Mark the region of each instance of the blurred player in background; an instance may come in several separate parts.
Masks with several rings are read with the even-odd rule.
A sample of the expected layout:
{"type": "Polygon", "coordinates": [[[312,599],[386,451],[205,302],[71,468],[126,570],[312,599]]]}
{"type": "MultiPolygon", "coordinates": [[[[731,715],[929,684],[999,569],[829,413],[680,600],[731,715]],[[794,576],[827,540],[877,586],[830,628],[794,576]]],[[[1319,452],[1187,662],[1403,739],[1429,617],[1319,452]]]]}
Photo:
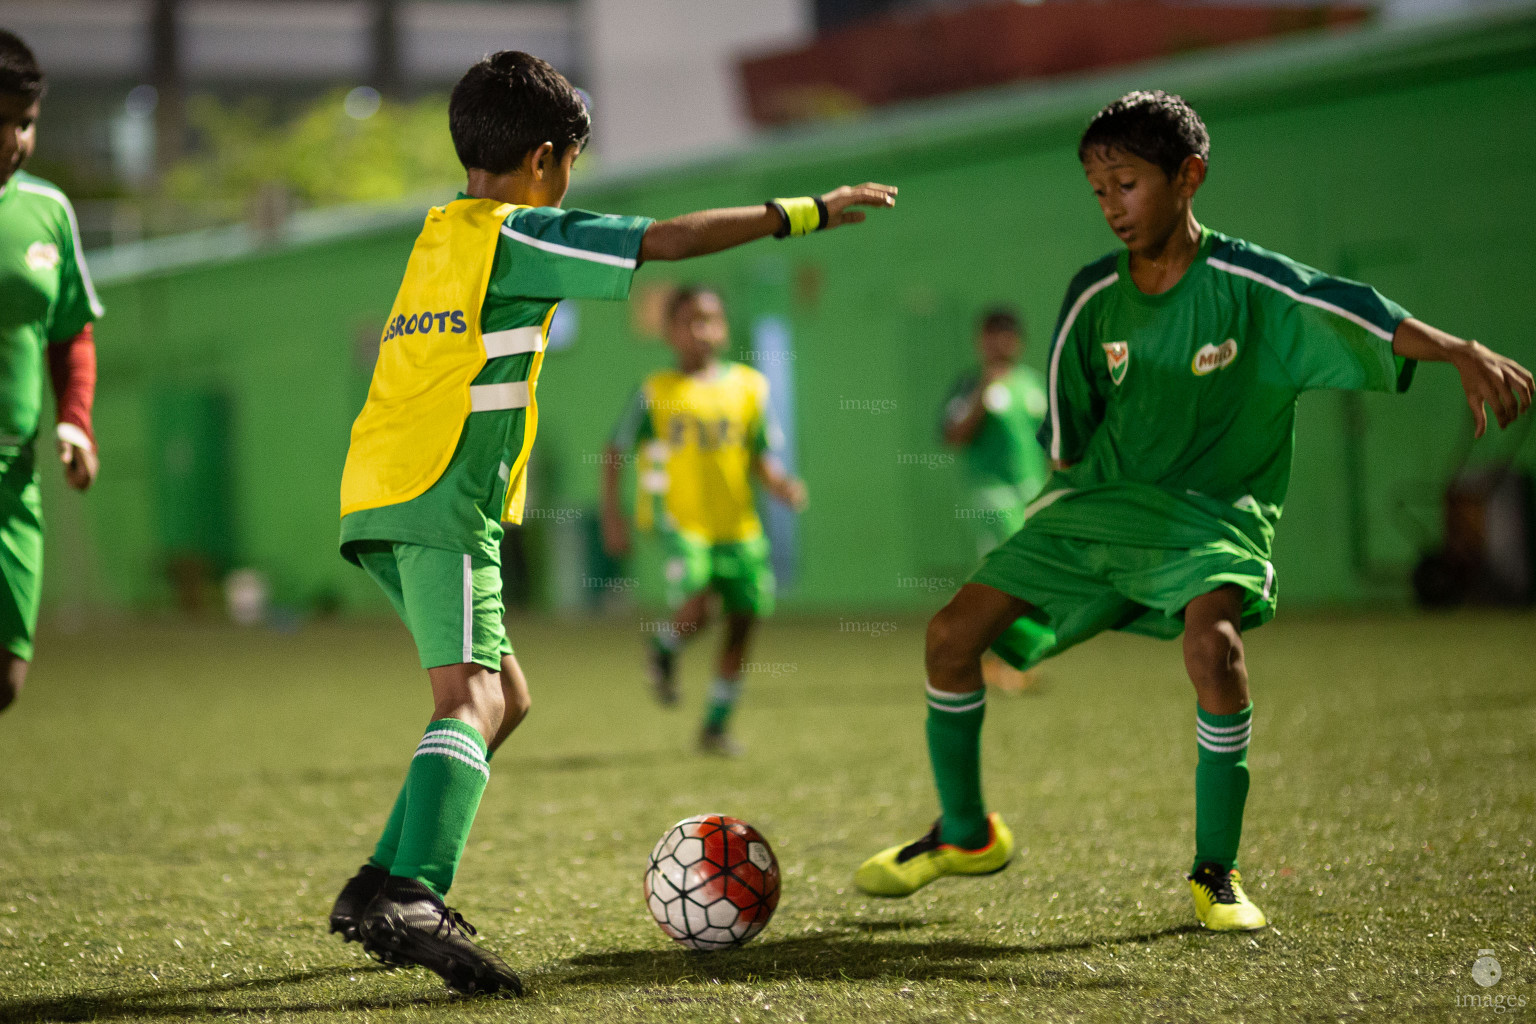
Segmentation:
{"type": "Polygon", "coordinates": [[[99,469],[91,418],[97,369],[91,323],[103,313],[83,260],[75,214],[66,196],[52,184],[20,169],[35,149],[40,104],[45,91],[44,76],[31,50],[14,34],[0,29],[0,404],[0,627],[4,664],[0,671],[0,711],[13,703],[22,687],[33,655],[33,638],[38,613],[43,555],[43,524],[35,449],[41,414],[44,366],[53,380],[57,419],[55,447],[69,485],[83,492],[93,484],[99,469]]]}
{"type": "Polygon", "coordinates": [[[665,589],[673,618],[651,637],[649,657],[655,694],[664,705],[677,702],[676,661],[680,646],[707,625],[712,590],[720,596],[725,616],[725,635],[699,740],[701,752],[730,756],[741,753],[727,727],[740,693],[747,646],[756,620],[772,611],[775,581],[769,562],[769,545],[755,507],[752,478],[756,476],[772,496],[799,511],[808,497],[803,482],[787,473],[781,460],[783,433],[774,419],[766,376],[753,368],[719,358],[729,342],[727,323],[720,295],[709,289],[685,286],[672,296],[666,310],[665,338],[677,357],[677,368],[653,373],[637,391],[617,424],[603,467],[603,525],[605,546],[615,558],[629,552],[630,540],[620,502],[620,468],[639,447],[643,461],[637,474],[636,517],[640,530],[654,529],[665,551],[665,589]]]}
{"type": "Polygon", "coordinates": [[[341,487],[341,551],[375,579],[413,635],[432,693],[433,713],[371,859],[342,889],[331,912],[330,928],[387,961],[426,965],[460,993],[521,993],[523,984],[504,962],[472,942],[473,929],[445,902],[489,776],[489,758],[529,711],[528,687],[504,631],[499,557],[503,521],[519,523],[523,515],[527,462],[537,425],[536,388],[554,307],[560,298],[625,299],[640,262],[698,257],[772,235],[798,235],[863,220],[859,206],[893,206],[895,189],[872,185],[742,207],[701,211],[665,221],[560,210],[574,164],[592,128],[586,105],[571,84],[546,62],[522,52],[501,51],[472,66],[451,93],[448,125],[468,182],[456,201],[429,210],[386,326],[366,403],[354,424],[341,487]]]}
{"type": "MultiPolygon", "coordinates": [[[[964,516],[972,529],[979,559],[984,557],[1023,526],[1025,507],[1038,494],[1049,473],[1049,462],[1036,437],[1049,405],[1041,375],[1020,363],[1025,343],[1023,323],[1014,310],[998,306],[984,313],[977,325],[975,343],[980,368],[966,373],[956,382],[946,403],[941,430],[945,443],[962,450],[968,493],[964,516]]],[[[983,657],[983,673],[987,683],[1006,690],[1019,690],[1035,683],[1035,671],[1019,672],[990,651],[983,657]]]]}
{"type": "Polygon", "coordinates": [[[1408,387],[1417,361],[1448,362],[1458,371],[1480,437],[1489,405],[1504,427],[1531,405],[1533,378],[1527,370],[1487,348],[1428,326],[1366,285],[1336,278],[1200,225],[1192,212],[1192,198],[1205,180],[1210,143],[1203,121],[1182,99],[1160,92],[1136,92],[1101,109],[1080,139],[1079,157],[1102,214],[1125,248],[1083,268],[1068,287],[1049,360],[1049,419],[1044,433],[1056,469],[1021,530],[995,551],[929,625],[926,651],[929,749],[942,815],[925,837],[878,853],[857,869],[856,882],[871,895],[903,896],[944,875],[978,875],[1002,870],[1013,854],[1013,837],[998,815],[986,813],[980,781],[980,732],[986,705],[979,658],[988,647],[1025,667],[1112,628],[1183,641],[1184,664],[1196,691],[1195,850],[1189,880],[1198,921],[1214,931],[1264,928],[1267,919],[1243,892],[1237,860],[1249,779],[1247,760],[1253,714],[1241,633],[1272,618],[1278,594],[1270,549],[1290,476],[1296,401],[1302,391],[1324,388],[1401,392],[1408,387]]]}

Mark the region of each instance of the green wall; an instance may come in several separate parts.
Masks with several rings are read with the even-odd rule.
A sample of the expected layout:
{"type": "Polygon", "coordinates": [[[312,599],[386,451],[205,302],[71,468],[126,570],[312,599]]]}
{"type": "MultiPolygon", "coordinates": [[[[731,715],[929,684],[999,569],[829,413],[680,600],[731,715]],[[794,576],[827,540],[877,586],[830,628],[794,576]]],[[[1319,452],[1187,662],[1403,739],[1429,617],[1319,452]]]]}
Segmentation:
{"type": "MultiPolygon", "coordinates": [[[[943,597],[911,579],[963,579],[969,557],[955,468],[899,456],[939,453],[934,424],[942,395],[969,359],[970,322],[980,306],[1001,299],[1019,304],[1032,327],[1028,361],[1042,368],[1061,293],[1076,268],[1114,246],[1075,161],[1075,136],[1096,107],[1133,87],[1179,90],[1204,113],[1213,138],[1211,174],[1195,205],[1202,221],[1322,268],[1366,279],[1425,319],[1536,364],[1528,301],[1536,289],[1536,192],[1531,187],[1536,158],[1536,16],[1529,13],[1430,29],[1365,31],[1234,51],[1043,89],[1009,91],[792,136],[712,160],[618,180],[577,182],[569,205],[658,216],[877,179],[901,187],[899,206],[862,227],[799,240],[761,243],[690,264],[643,267],[638,284],[700,279],[723,286],[741,344],[756,312],[781,312],[793,328],[799,462],[813,500],[799,524],[800,572],[783,603],[818,610],[934,607],[943,597]]],[[[400,219],[386,227],[140,272],[118,270],[102,292],[110,314],[100,326],[101,382],[97,419],[105,471],[86,503],[63,497],[50,473],[55,525],[50,602],[155,607],[171,600],[158,552],[156,417],[177,396],[215,394],[228,404],[234,562],[265,569],[284,603],[339,599],[347,608],[383,608],[367,581],[334,554],[336,488],[350,422],[366,389],[367,342],[388,309],[418,220],[400,219]]],[[[1470,427],[1453,372],[1427,367],[1407,397],[1312,394],[1302,398],[1295,472],[1275,556],[1287,604],[1400,596],[1418,547],[1438,532],[1438,492],[1469,448],[1470,427]],[[1368,527],[1362,572],[1350,549],[1352,486],[1364,498],[1368,527]],[[1357,481],[1346,471],[1352,437],[1365,467],[1357,481]]],[[[540,388],[541,427],[534,505],[590,510],[598,487],[596,456],[622,403],[643,373],[667,361],[661,344],[634,336],[627,305],[580,303],[575,346],[548,356],[540,388]]],[[[1500,436],[1470,446],[1473,459],[1504,458],[1518,438],[1500,436]]]]}

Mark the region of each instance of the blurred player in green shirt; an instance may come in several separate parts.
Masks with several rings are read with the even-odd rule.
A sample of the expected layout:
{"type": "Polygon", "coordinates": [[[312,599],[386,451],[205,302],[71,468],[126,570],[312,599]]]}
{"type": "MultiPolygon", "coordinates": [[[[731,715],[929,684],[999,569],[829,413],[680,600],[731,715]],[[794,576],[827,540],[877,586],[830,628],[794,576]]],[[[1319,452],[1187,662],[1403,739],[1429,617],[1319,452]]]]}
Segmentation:
{"type": "Polygon", "coordinates": [[[472,941],[473,930],[445,902],[489,776],[489,759],[529,710],[528,686],[505,633],[498,556],[503,521],[522,521],[528,461],[538,421],[537,388],[555,304],[563,298],[625,299],[640,263],[705,255],[772,235],[785,237],[862,221],[860,206],[893,206],[895,189],[871,184],[743,207],[702,211],[665,221],[560,210],[574,163],[590,136],[590,119],[583,98],[550,64],[524,53],[503,50],[476,63],[453,89],[448,127],[468,181],[458,199],[428,211],[383,333],[367,401],[354,424],[341,486],[341,551],[375,580],[409,629],[430,684],[433,712],[373,855],[341,891],[331,911],[330,928],[388,962],[425,965],[460,993],[521,994],[522,982],[504,962],[472,941]]]}
{"type": "Polygon", "coordinates": [[[1533,376],[1513,361],[1419,321],[1366,285],[1336,278],[1199,224],[1191,206],[1205,178],[1211,145],[1203,122],[1182,99],[1159,92],[1136,92],[1096,114],[1080,142],[1079,157],[1104,218],[1125,247],[1083,268],[1067,289],[1048,364],[1049,415],[1041,435],[1057,470],[1027,510],[1025,526],[994,552],[929,625],[927,636],[928,745],[942,816],[922,839],[872,856],[856,873],[857,885],[870,894],[902,897],[941,876],[987,874],[1007,866],[1014,840],[999,815],[986,813],[979,779],[980,731],[985,708],[979,658],[988,647],[1025,667],[1111,628],[1182,640],[1184,664],[1196,691],[1195,852],[1189,879],[1198,921],[1214,931],[1262,928],[1267,919],[1244,893],[1236,866],[1246,796],[1252,709],[1241,633],[1273,616],[1279,587],[1269,551],[1290,477],[1296,398],[1311,388],[1404,391],[1418,361],[1448,362],[1458,371],[1480,437],[1491,405],[1502,428],[1530,407],[1533,376]]]}
{"type": "Polygon", "coordinates": [[[70,486],[83,492],[93,484],[98,468],[91,418],[96,370],[92,323],[102,312],[83,259],[74,211],[64,194],[51,184],[20,169],[34,150],[44,78],[33,54],[17,36],[0,29],[0,581],[0,658],[0,711],[16,700],[32,658],[42,574],[43,526],[35,452],[42,407],[42,384],[45,367],[52,379],[57,407],[55,448],[70,486]]]}
{"type": "MultiPolygon", "coordinates": [[[[980,366],[958,380],[945,406],[941,432],[946,443],[961,449],[968,491],[966,502],[955,513],[969,524],[980,557],[984,557],[1023,526],[1025,507],[1039,492],[1049,472],[1049,462],[1036,437],[1049,407],[1042,376],[1019,362],[1024,350],[1024,328],[1015,311],[1000,307],[987,311],[977,324],[975,344],[980,366]]],[[[1007,690],[1023,689],[1033,682],[1033,672],[1021,673],[990,652],[983,658],[983,672],[988,684],[1007,690]]]]}

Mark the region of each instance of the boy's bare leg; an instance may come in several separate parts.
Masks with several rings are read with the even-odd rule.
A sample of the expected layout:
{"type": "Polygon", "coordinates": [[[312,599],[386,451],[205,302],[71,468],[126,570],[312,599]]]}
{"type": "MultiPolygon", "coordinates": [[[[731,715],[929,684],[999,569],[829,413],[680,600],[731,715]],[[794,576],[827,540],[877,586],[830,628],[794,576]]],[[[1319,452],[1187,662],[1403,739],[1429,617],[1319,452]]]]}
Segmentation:
{"type": "Polygon", "coordinates": [[[709,590],[706,588],[690,596],[674,613],[669,623],[669,632],[659,632],[651,637],[648,656],[653,691],[659,703],[665,706],[674,706],[679,699],[676,678],[676,661],[679,650],[707,625],[709,616],[709,590]]]}
{"type": "Polygon", "coordinates": [[[700,633],[709,624],[709,589],[704,589],[688,598],[675,612],[672,621],[673,630],[679,646],[686,643],[700,633]]]}
{"type": "Polygon", "coordinates": [[[717,664],[717,673],[711,687],[700,743],[703,752],[731,756],[740,755],[742,749],[727,733],[727,726],[740,695],[745,657],[757,617],[751,612],[731,611],[726,614],[725,634],[717,664]]]}
{"type": "Polygon", "coordinates": [[[1032,609],[1028,602],[983,584],[966,583],[956,594],[930,621],[927,629],[925,658],[928,686],[949,693],[970,693],[983,687],[981,656],[1009,625],[1032,609]]]}
{"type": "Polygon", "coordinates": [[[1213,715],[1230,715],[1241,711],[1250,704],[1247,673],[1241,631],[1243,591],[1235,585],[1228,585],[1195,598],[1186,608],[1183,653],[1187,671],[1196,691],[1199,706],[1213,715]]]}
{"type": "Polygon", "coordinates": [[[473,727],[487,743],[501,731],[508,703],[503,695],[502,675],[476,663],[463,663],[428,668],[434,703],[432,720],[456,719],[473,727]]]}
{"type": "Polygon", "coordinates": [[[500,678],[504,709],[501,725],[488,743],[489,753],[493,754],[524,719],[532,706],[526,679],[515,656],[508,655],[502,658],[500,678]]]}
{"type": "Polygon", "coordinates": [[[1263,927],[1264,916],[1247,899],[1232,872],[1237,863],[1249,778],[1246,757],[1251,734],[1252,712],[1241,631],[1244,591],[1230,584],[1196,598],[1185,608],[1184,661],[1197,695],[1196,848],[1191,875],[1199,917],[1209,927],[1225,930],[1263,927]]]}
{"type": "Polygon", "coordinates": [[[0,652],[0,712],[4,711],[17,699],[26,679],[30,663],[10,652],[0,652]]]}

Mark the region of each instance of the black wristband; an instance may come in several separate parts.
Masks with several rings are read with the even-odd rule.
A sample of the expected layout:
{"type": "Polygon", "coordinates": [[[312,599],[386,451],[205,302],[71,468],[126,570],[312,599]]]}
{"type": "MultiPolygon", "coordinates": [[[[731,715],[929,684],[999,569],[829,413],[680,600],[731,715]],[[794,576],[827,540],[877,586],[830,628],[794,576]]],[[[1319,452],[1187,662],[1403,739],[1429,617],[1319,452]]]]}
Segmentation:
{"type": "Polygon", "coordinates": [[[829,221],[829,212],[827,207],[823,200],[820,196],[812,196],[813,200],[817,209],[819,216],[819,222],[816,230],[821,230],[827,228],[829,221]]]}
{"type": "MultiPolygon", "coordinates": [[[[765,205],[778,214],[782,222],[780,228],[773,233],[773,237],[779,239],[788,238],[791,228],[789,215],[782,205],[775,200],[768,200],[765,205]]],[[[823,214],[823,222],[825,217],[823,214]]]]}

